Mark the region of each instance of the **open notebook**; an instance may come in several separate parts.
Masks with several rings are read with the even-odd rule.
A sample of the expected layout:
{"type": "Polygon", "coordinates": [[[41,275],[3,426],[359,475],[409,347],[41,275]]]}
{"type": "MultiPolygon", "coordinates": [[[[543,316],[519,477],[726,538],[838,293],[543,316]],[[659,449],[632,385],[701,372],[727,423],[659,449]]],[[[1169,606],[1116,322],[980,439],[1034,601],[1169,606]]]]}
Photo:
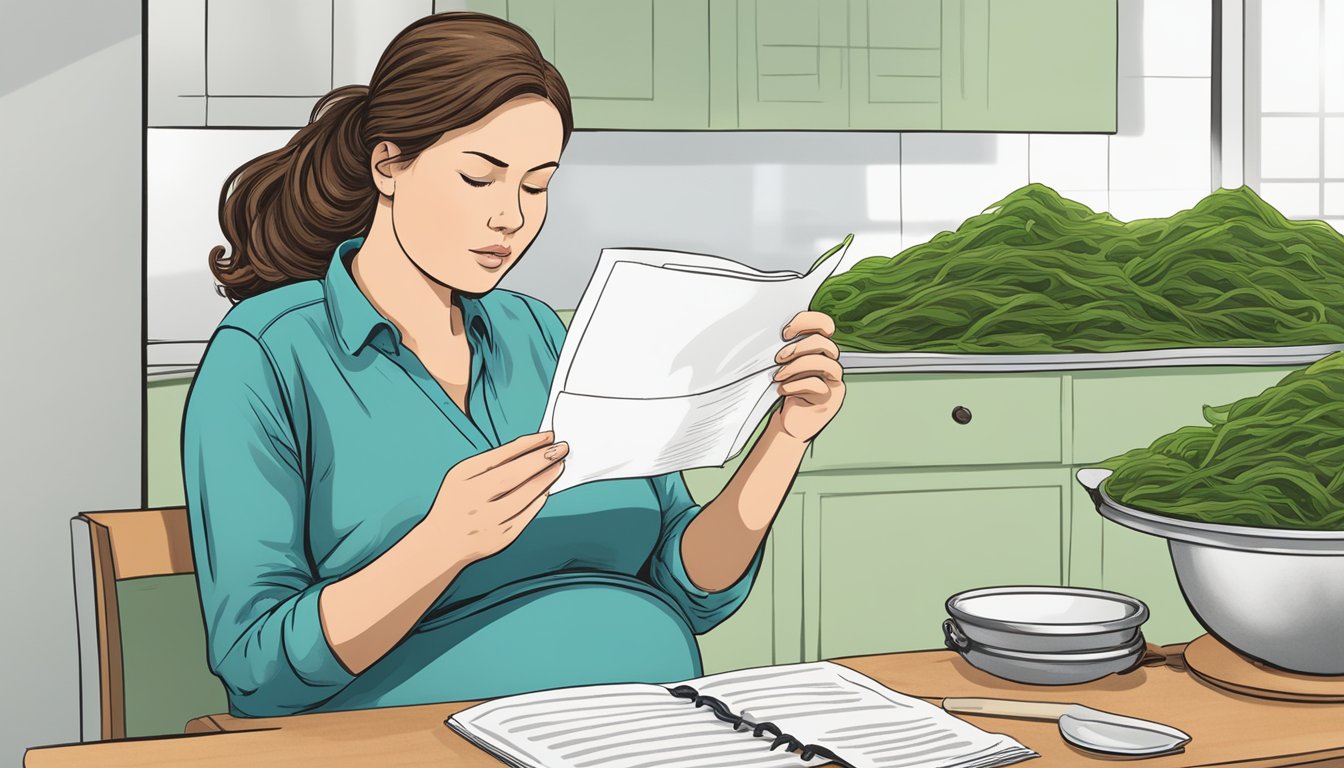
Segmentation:
{"type": "Polygon", "coordinates": [[[913,768],[920,765],[947,768],[983,768],[1006,765],[1039,756],[1010,737],[985,732],[921,700],[900,694],[857,672],[828,661],[733,671],[668,685],[618,684],[565,688],[500,698],[463,710],[445,721],[449,727],[510,765],[531,768],[721,768],[824,765],[830,761],[854,768],[913,768]]]}

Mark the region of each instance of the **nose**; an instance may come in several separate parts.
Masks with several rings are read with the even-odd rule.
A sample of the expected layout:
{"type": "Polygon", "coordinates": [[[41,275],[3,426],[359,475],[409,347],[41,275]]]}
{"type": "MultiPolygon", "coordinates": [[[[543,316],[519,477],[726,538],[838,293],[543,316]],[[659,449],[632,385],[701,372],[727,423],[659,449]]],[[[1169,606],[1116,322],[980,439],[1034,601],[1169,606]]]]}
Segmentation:
{"type": "Polygon", "coordinates": [[[487,223],[492,230],[506,234],[512,234],[521,228],[524,223],[524,217],[521,207],[521,201],[515,196],[511,196],[503,200],[499,212],[491,216],[487,223]]]}

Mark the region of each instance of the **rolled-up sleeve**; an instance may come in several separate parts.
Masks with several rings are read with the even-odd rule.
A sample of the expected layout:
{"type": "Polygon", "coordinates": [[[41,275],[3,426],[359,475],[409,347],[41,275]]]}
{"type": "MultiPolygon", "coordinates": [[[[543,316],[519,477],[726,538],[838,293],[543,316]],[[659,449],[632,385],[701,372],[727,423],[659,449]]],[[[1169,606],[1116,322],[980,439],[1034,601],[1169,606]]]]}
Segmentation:
{"type": "Polygon", "coordinates": [[[306,549],[306,489],[301,455],[280,379],[260,342],[244,330],[223,326],[212,339],[190,391],[183,424],[183,471],[194,555],[206,629],[209,667],[227,686],[234,715],[269,716],[301,712],[323,703],[354,679],[332,652],[320,624],[318,600],[325,583],[316,579],[306,549]]]}
{"type": "Polygon", "coordinates": [[[662,513],[662,529],[649,563],[648,574],[651,582],[672,598],[686,616],[694,634],[704,634],[729,617],[745,601],[759,571],[764,551],[764,542],[757,550],[741,578],[726,589],[715,592],[707,592],[694,584],[686,571],[681,550],[685,530],[702,508],[692,500],[680,471],[649,478],[659,502],[662,513]]]}

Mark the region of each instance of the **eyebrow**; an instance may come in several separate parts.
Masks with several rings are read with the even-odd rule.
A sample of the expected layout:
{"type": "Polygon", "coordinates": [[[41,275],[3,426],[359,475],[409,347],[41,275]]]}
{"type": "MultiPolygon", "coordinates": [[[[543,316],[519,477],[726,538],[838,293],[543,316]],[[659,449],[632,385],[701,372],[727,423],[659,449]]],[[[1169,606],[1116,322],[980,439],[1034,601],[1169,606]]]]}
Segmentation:
{"type": "MultiPolygon", "coordinates": [[[[508,164],[488,154],[476,151],[466,150],[463,154],[470,154],[478,156],[486,160],[492,164],[500,168],[509,168],[508,164]]],[[[540,170],[549,167],[558,167],[558,162],[550,161],[531,168],[528,172],[540,170]]]]}

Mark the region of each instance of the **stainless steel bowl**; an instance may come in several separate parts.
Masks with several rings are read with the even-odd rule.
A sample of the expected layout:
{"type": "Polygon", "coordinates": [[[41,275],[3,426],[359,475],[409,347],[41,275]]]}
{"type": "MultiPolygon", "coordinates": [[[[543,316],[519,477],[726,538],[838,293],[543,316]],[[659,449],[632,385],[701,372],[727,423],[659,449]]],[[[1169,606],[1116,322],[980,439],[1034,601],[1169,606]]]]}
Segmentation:
{"type": "Polygon", "coordinates": [[[961,633],[974,643],[1004,650],[1043,653],[1059,653],[1112,650],[1132,644],[1148,614],[1148,609],[1141,601],[1118,593],[1092,589],[1046,586],[1003,586],[967,590],[947,599],[946,608],[961,633]]]}
{"type": "Polygon", "coordinates": [[[1100,514],[1116,523],[1149,534],[1167,538],[1177,579],[1186,601],[1199,623],[1226,645],[1260,661],[1289,671],[1325,675],[1344,675],[1344,532],[1262,528],[1213,524],[1154,514],[1123,505],[1108,497],[1103,485],[1111,470],[1083,469],[1076,474],[1080,483],[1089,491],[1100,514]]]}
{"type": "Polygon", "coordinates": [[[1011,650],[984,645],[973,641],[960,633],[954,620],[949,618],[943,625],[947,647],[958,652],[974,667],[1002,679],[1037,685],[1067,685],[1087,682],[1135,668],[1142,662],[1146,646],[1142,633],[1136,633],[1133,639],[1123,646],[1087,652],[1051,653],[1011,650]]]}

